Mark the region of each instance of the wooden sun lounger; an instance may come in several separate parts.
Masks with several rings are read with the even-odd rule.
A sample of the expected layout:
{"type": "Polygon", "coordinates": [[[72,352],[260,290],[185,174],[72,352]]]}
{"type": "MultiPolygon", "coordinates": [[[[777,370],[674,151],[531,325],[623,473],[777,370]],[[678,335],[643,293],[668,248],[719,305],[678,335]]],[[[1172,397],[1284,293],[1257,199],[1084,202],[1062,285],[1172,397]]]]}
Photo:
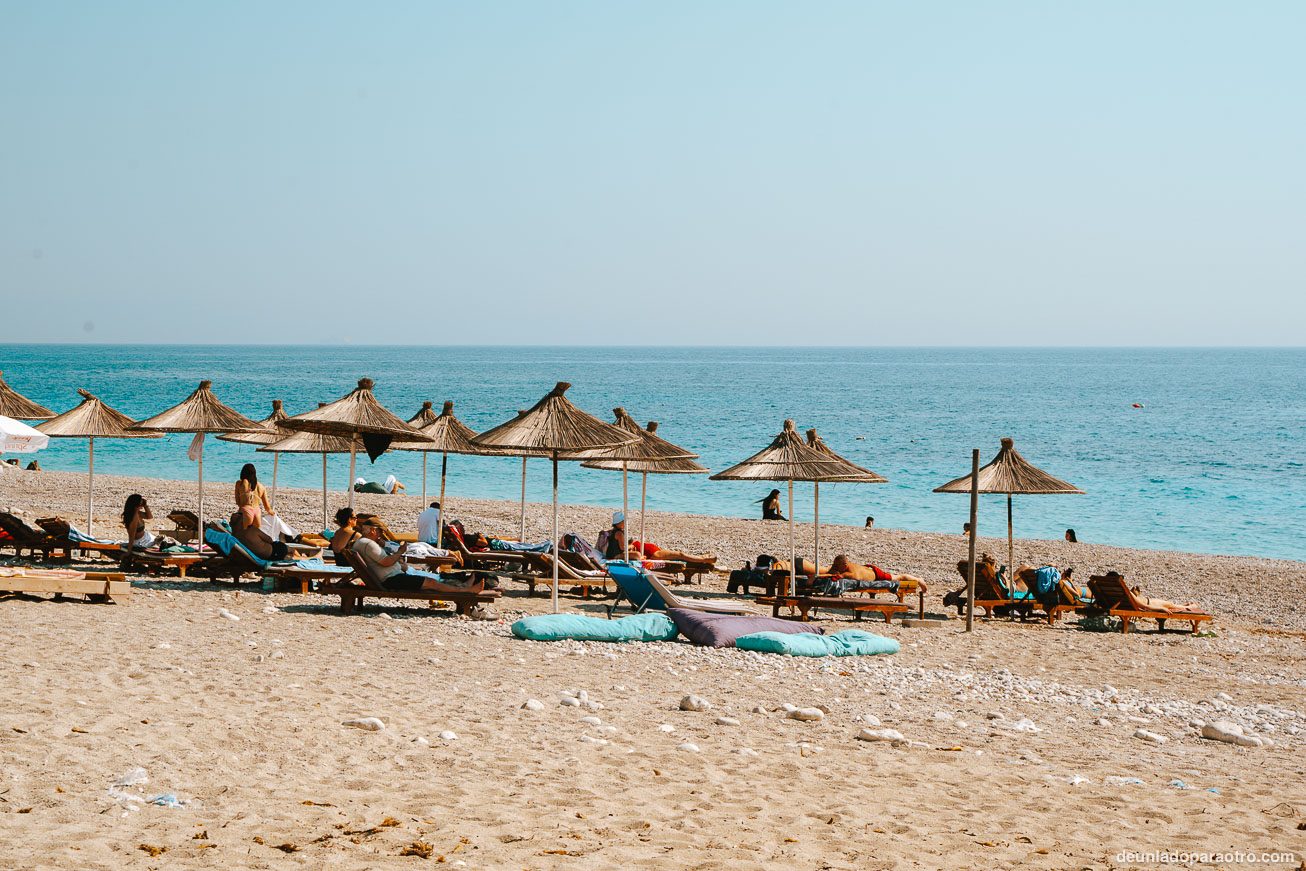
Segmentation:
{"type": "MultiPolygon", "coordinates": [[[[997,579],[995,571],[989,563],[977,560],[976,565],[975,596],[975,607],[983,609],[986,617],[992,617],[995,609],[1001,607],[1018,606],[1017,616],[1023,621],[1035,610],[1043,610],[1043,605],[1031,595],[1027,598],[1013,598],[997,579]]],[[[968,580],[968,561],[963,560],[958,563],[958,572],[964,580],[968,580]]]]}
{"type": "Polygon", "coordinates": [[[1063,578],[1058,581],[1058,604],[1050,608],[1044,607],[1049,625],[1054,625],[1063,613],[1083,613],[1093,605],[1092,601],[1082,597],[1079,588],[1073,583],[1063,578]]]}
{"type": "Polygon", "coordinates": [[[71,536],[71,527],[69,522],[60,517],[37,518],[36,524],[49,536],[53,538],[55,547],[63,550],[70,560],[74,552],[90,555],[107,557],[116,561],[122,556],[122,544],[117,542],[99,541],[86,541],[74,540],[71,536]]]}
{"type": "Polygon", "coordinates": [[[473,592],[421,590],[399,591],[386,589],[373,574],[359,555],[351,551],[344,554],[360,583],[333,583],[320,585],[317,592],[328,595],[339,595],[341,599],[341,612],[346,615],[354,613],[362,604],[365,598],[377,598],[423,600],[432,603],[439,601],[453,603],[458,614],[466,614],[475,604],[490,604],[500,599],[500,591],[492,589],[473,592]]]}
{"type": "Polygon", "coordinates": [[[803,620],[807,620],[807,613],[817,606],[809,604],[805,609],[797,600],[827,599],[831,601],[820,606],[854,611],[854,619],[861,619],[862,614],[870,612],[882,613],[888,623],[891,615],[907,614],[911,609],[904,601],[906,596],[915,593],[918,599],[917,615],[920,619],[924,619],[926,585],[913,582],[900,582],[896,590],[874,589],[859,591],[853,595],[838,597],[813,597],[807,591],[810,583],[806,575],[797,575],[797,596],[790,594],[778,597],[786,601],[777,604],[778,591],[787,587],[790,574],[788,570],[773,569],[767,572],[764,584],[767,593],[755,599],[759,604],[772,605],[773,612],[777,617],[780,607],[799,608],[803,620]],[[875,600],[881,594],[896,596],[896,603],[875,600]]]}
{"type": "MultiPolygon", "coordinates": [[[[534,595],[537,585],[543,585],[547,590],[552,588],[552,555],[548,554],[521,554],[532,558],[523,563],[528,572],[508,572],[508,578],[528,584],[528,595],[534,595]]],[[[612,581],[605,572],[598,575],[584,573],[588,571],[575,568],[565,560],[559,560],[558,571],[559,584],[581,588],[582,598],[589,598],[591,588],[597,587],[606,593],[612,581]]]]}
{"type": "Polygon", "coordinates": [[[1165,623],[1170,620],[1190,623],[1192,634],[1197,634],[1200,623],[1213,620],[1213,615],[1201,612],[1171,612],[1152,608],[1142,601],[1127,584],[1122,576],[1115,572],[1109,572],[1105,575],[1090,576],[1089,587],[1094,596],[1094,603],[1083,612],[1089,614],[1107,614],[1120,618],[1122,634],[1128,632],[1132,619],[1152,619],[1158,621],[1158,632],[1165,632],[1165,623]]]}
{"type": "Polygon", "coordinates": [[[870,597],[852,596],[775,595],[755,597],[759,604],[772,605],[772,615],[778,617],[785,616],[780,613],[781,608],[798,609],[800,621],[809,622],[811,613],[819,608],[851,611],[855,620],[860,620],[865,613],[878,613],[883,615],[886,623],[891,623],[892,617],[905,615],[911,612],[911,607],[898,601],[878,600],[870,597]]]}
{"type": "Polygon", "coordinates": [[[56,601],[66,595],[83,595],[88,601],[112,603],[114,596],[125,596],[132,588],[123,573],[97,572],[83,572],[59,570],[24,569],[17,572],[10,570],[0,570],[0,594],[17,594],[50,593],[56,601]]]}
{"type": "Polygon", "coordinates": [[[176,568],[180,578],[187,579],[189,569],[210,559],[211,555],[195,553],[168,553],[156,551],[122,548],[122,568],[127,571],[138,567],[148,574],[156,574],[167,568],[176,568]]]}
{"type": "Polygon", "coordinates": [[[0,540],[0,550],[12,550],[16,556],[22,556],[25,550],[34,559],[39,551],[42,560],[50,560],[52,552],[63,549],[66,557],[68,553],[59,540],[42,529],[34,527],[15,515],[7,512],[0,512],[0,529],[6,533],[7,537],[0,540]]]}

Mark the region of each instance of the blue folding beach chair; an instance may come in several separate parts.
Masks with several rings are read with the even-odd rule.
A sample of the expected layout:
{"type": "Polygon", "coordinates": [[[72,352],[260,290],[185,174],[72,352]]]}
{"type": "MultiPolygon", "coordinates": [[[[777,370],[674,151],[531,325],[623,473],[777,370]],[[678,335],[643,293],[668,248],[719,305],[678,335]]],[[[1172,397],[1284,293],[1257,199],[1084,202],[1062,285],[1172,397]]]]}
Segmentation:
{"type": "Polygon", "coordinates": [[[614,601],[608,608],[608,618],[612,618],[616,610],[624,599],[630,603],[634,613],[638,614],[650,609],[663,611],[667,610],[667,605],[661,596],[653,587],[641,569],[621,560],[609,560],[606,565],[607,574],[616,583],[617,591],[614,601]]]}

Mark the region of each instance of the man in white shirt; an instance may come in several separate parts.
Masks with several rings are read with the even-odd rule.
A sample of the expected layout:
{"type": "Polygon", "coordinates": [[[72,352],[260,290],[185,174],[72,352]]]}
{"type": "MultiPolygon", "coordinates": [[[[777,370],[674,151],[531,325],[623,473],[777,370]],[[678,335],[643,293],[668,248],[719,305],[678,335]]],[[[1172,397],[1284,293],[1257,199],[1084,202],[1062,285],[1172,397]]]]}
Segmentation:
{"type": "Polygon", "coordinates": [[[484,586],[479,579],[466,586],[444,583],[434,575],[410,570],[401,562],[407,550],[407,543],[401,544],[395,554],[387,554],[382,544],[383,538],[380,528],[364,519],[357,527],[362,536],[351,545],[351,549],[360,556],[385,589],[398,591],[407,590],[418,590],[480,592],[484,586]]]}
{"type": "Polygon", "coordinates": [[[433,501],[428,508],[421,511],[418,518],[418,541],[434,545],[437,541],[441,522],[441,504],[437,501],[433,501]]]}

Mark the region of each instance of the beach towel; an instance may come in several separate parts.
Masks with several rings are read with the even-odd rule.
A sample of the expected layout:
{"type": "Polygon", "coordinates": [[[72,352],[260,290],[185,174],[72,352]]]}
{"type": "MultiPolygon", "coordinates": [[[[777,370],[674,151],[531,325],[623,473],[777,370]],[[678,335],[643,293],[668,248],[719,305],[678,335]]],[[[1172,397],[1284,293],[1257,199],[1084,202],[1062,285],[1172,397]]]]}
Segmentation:
{"type": "Polygon", "coordinates": [[[533,544],[507,541],[495,538],[488,539],[491,550],[503,552],[537,553],[542,554],[552,550],[552,542],[544,541],[533,544]]]}
{"type": "Polygon", "coordinates": [[[786,634],[768,631],[742,636],[736,639],[735,646],[740,649],[797,656],[817,657],[832,656],[859,656],[897,653],[900,648],[899,641],[860,630],[845,630],[828,636],[809,634],[786,634]]]}
{"type": "Polygon", "coordinates": [[[525,640],[544,641],[566,640],[620,642],[643,641],[670,641],[678,635],[675,623],[663,613],[644,613],[613,620],[574,614],[539,615],[523,618],[513,623],[510,629],[514,636],[525,640]]]}
{"type": "Polygon", "coordinates": [[[739,637],[768,631],[786,634],[823,634],[824,629],[818,625],[765,616],[749,616],[707,612],[680,608],[673,608],[667,611],[680,633],[697,645],[717,648],[734,647],[739,637]]]}

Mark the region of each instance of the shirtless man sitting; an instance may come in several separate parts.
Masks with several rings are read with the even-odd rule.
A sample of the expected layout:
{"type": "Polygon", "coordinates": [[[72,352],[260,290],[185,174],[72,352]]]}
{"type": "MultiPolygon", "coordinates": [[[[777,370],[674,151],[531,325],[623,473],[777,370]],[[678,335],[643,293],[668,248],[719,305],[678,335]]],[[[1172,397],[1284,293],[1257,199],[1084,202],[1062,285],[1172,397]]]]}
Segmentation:
{"type": "Polygon", "coordinates": [[[406,568],[401,562],[408,547],[407,543],[402,543],[394,554],[387,554],[383,546],[384,539],[380,527],[369,520],[363,520],[357,525],[362,537],[356,540],[350,547],[370,568],[381,584],[386,590],[401,591],[426,590],[444,592],[481,592],[484,588],[483,581],[477,580],[467,585],[457,585],[443,582],[435,575],[406,568]]]}

